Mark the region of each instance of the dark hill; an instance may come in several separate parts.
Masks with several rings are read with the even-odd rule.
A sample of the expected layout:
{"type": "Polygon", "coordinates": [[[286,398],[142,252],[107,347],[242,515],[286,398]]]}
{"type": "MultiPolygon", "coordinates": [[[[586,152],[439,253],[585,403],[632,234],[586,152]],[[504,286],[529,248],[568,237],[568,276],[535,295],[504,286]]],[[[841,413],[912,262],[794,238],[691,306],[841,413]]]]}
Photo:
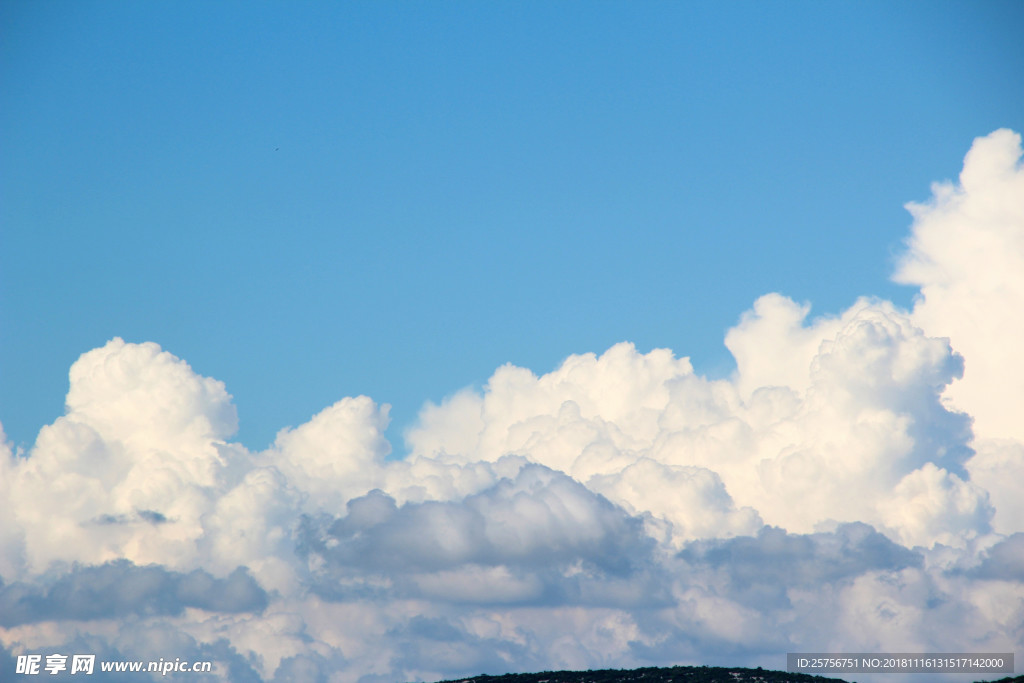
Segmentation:
{"type": "MultiPolygon", "coordinates": [[[[495,676],[485,675],[439,682],[438,683],[657,683],[849,683],[842,679],[772,670],[741,668],[736,667],[677,666],[668,668],[649,667],[630,670],[563,671],[519,674],[507,674],[495,676]]],[[[1000,679],[991,683],[1024,683],[1024,675],[1000,679]]]]}
{"type": "Polygon", "coordinates": [[[440,682],[439,683],[648,683],[849,683],[841,679],[824,677],[800,673],[733,667],[678,666],[667,668],[650,667],[630,670],[563,671],[492,676],[486,675],[440,682]]]}

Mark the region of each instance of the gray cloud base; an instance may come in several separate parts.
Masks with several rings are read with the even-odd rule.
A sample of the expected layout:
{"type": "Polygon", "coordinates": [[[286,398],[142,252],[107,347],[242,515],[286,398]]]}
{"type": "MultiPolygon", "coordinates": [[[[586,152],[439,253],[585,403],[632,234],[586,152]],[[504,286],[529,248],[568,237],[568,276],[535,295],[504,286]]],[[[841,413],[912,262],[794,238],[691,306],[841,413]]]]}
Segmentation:
{"type": "Polygon", "coordinates": [[[0,626],[8,627],[53,620],[75,620],[118,619],[129,617],[175,616],[192,607],[212,612],[231,613],[262,611],[268,604],[268,595],[244,568],[239,568],[224,578],[216,578],[201,569],[184,574],[156,566],[137,566],[128,560],[117,560],[100,566],[76,567],[46,586],[18,582],[0,586],[0,626]]]}

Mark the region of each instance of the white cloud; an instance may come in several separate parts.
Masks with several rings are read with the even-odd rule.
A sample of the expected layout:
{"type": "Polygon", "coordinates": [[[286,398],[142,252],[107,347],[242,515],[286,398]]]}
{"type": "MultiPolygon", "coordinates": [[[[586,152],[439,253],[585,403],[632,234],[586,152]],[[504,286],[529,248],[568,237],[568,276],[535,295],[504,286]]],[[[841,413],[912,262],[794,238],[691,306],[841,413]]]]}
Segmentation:
{"type": "Polygon", "coordinates": [[[644,354],[625,342],[598,354],[575,355],[544,376],[508,364],[497,369],[482,391],[463,390],[439,405],[427,405],[407,438],[410,456],[389,461],[388,408],[364,396],[340,399],[257,454],[229,441],[238,421],[226,388],[153,344],[130,344],[116,338],[72,365],[66,414],[42,430],[28,454],[14,454],[0,438],[0,661],[6,654],[70,648],[118,658],[216,658],[220,680],[371,681],[434,679],[491,671],[707,663],[781,667],[785,651],[930,650],[1020,650],[1024,608],[1020,536],[1024,529],[1024,434],[1020,431],[1022,364],[1016,350],[1024,301],[1024,197],[1018,136],[1000,130],[971,147],[959,185],[936,185],[933,201],[913,206],[913,236],[897,277],[922,288],[913,312],[865,297],[837,315],[809,319],[810,307],[773,293],[760,298],[725,338],[738,363],[735,377],[713,381],[695,374],[689,361],[661,348],[644,354]]]}
{"type": "Polygon", "coordinates": [[[839,316],[805,325],[806,310],[775,294],[762,299],[728,337],[744,353],[735,381],[709,381],[694,374],[689,362],[661,349],[642,355],[630,344],[619,344],[600,356],[572,356],[558,369],[542,377],[509,365],[498,370],[478,397],[462,393],[448,403],[425,410],[426,423],[407,435],[413,455],[459,463],[514,454],[568,473],[636,514],[648,513],[669,525],[673,542],[755,532],[761,520],[805,533],[828,521],[869,521],[908,543],[929,545],[937,539],[930,530],[950,527],[950,543],[988,532],[991,513],[983,491],[964,482],[970,436],[968,417],[948,410],[940,400],[942,389],[961,373],[962,361],[946,340],[929,337],[890,303],[863,299],[839,316]],[[913,518],[893,512],[892,497],[911,495],[905,478],[925,467],[937,468],[951,483],[929,490],[934,502],[921,507],[913,518]],[[743,390],[747,367],[759,381],[767,377],[759,368],[775,366],[780,347],[808,348],[802,370],[774,372],[769,385],[743,390]],[[766,330],[780,338],[762,347],[752,337],[766,330]]]}
{"type": "Polygon", "coordinates": [[[1024,356],[1020,352],[1019,340],[1024,337],[1024,202],[1024,169],[1021,165],[1021,136],[1004,128],[975,141],[965,158],[959,184],[936,183],[930,201],[907,204],[915,219],[907,251],[896,274],[896,280],[920,287],[920,296],[913,310],[914,321],[933,334],[948,337],[967,360],[963,379],[950,387],[947,394],[954,404],[974,417],[976,434],[983,437],[1008,437],[1024,442],[1024,422],[1021,418],[1021,397],[1024,392],[1024,356]]]}
{"type": "Polygon", "coordinates": [[[201,517],[210,510],[221,473],[236,449],[226,448],[223,440],[235,432],[236,412],[222,383],[196,375],[187,364],[151,343],[130,345],[116,338],[103,347],[84,354],[71,368],[66,414],[41,430],[29,457],[9,461],[8,498],[23,534],[26,569],[39,572],[55,561],[100,563],[125,557],[142,563],[157,562],[176,567],[187,566],[203,531],[201,517]]]}
{"type": "Polygon", "coordinates": [[[1024,515],[1024,478],[1020,475],[1024,467],[1024,442],[1010,439],[979,439],[972,444],[977,454],[967,464],[972,482],[987,492],[995,513],[992,521],[993,529],[1000,534],[1011,534],[1022,530],[1024,515]]]}
{"type": "Polygon", "coordinates": [[[907,205],[915,219],[907,251],[896,274],[896,280],[921,287],[912,319],[935,335],[947,336],[966,359],[964,377],[949,387],[944,396],[953,406],[970,414],[974,421],[977,455],[968,466],[973,478],[984,484],[997,504],[993,527],[1002,534],[1020,530],[1020,500],[1024,499],[1024,478],[1019,474],[1024,465],[1024,406],[1024,361],[1019,340],[1024,338],[1024,194],[1024,167],[1021,163],[1021,136],[1004,128],[976,140],[966,156],[959,183],[936,183],[930,201],[907,205]]]}
{"type": "MultiPolygon", "coordinates": [[[[641,458],[615,475],[596,475],[587,482],[591,488],[617,502],[634,514],[648,513],[656,520],[670,521],[669,538],[674,548],[681,547],[685,541],[720,536],[748,535],[756,532],[763,525],[757,511],[749,507],[737,509],[718,475],[704,467],[667,465],[648,458],[641,458]]],[[[658,536],[659,528],[655,525],[648,530],[654,538],[658,536]]]]}
{"type": "Polygon", "coordinates": [[[382,459],[390,452],[390,445],[382,434],[388,423],[388,406],[378,407],[369,397],[361,396],[356,398],[345,398],[317,414],[308,422],[294,429],[281,430],[269,452],[262,454],[261,461],[278,469],[311,498],[315,506],[332,510],[350,496],[360,494],[378,485],[382,459]]]}

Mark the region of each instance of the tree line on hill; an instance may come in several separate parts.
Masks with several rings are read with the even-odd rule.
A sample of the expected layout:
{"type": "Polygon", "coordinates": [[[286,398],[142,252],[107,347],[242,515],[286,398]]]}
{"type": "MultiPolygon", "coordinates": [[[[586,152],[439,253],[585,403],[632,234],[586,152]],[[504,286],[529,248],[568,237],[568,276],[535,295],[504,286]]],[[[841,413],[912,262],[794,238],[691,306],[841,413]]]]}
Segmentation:
{"type": "MultiPolygon", "coordinates": [[[[484,675],[438,682],[443,683],[849,683],[843,679],[800,673],[771,670],[728,667],[690,666],[652,667],[627,670],[550,671],[546,672],[496,675],[484,675]]],[[[1024,676],[1012,676],[990,683],[1024,683],[1024,676]]]]}

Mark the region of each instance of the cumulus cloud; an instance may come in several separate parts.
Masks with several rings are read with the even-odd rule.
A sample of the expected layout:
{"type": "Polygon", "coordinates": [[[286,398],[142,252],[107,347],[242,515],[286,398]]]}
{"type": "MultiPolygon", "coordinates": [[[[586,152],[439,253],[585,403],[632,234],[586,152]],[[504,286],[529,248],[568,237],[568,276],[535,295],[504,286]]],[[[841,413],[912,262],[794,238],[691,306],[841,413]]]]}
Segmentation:
{"type": "Polygon", "coordinates": [[[215,612],[261,611],[267,605],[267,595],[244,569],[239,569],[223,579],[217,579],[201,569],[185,574],[171,572],[159,566],[138,567],[125,559],[98,566],[77,567],[46,588],[18,583],[0,587],[0,625],[7,627],[57,619],[86,620],[120,618],[132,615],[177,615],[190,606],[215,612]]]}
{"type": "Polygon", "coordinates": [[[1024,464],[1024,423],[1021,397],[1024,393],[1024,360],[1019,349],[1019,340],[1024,338],[1024,272],[1024,175],[1020,134],[1003,128],[975,141],[965,158],[958,185],[951,182],[935,183],[930,201],[907,204],[914,219],[907,250],[896,273],[895,280],[921,288],[913,312],[913,321],[937,335],[946,336],[967,359],[962,379],[950,385],[943,396],[953,406],[972,415],[977,454],[969,466],[972,476],[990,490],[1001,505],[996,506],[995,528],[1003,534],[1018,530],[1024,496],[1024,478],[1018,475],[1024,464]]]}
{"type": "Polygon", "coordinates": [[[790,534],[776,527],[764,527],[754,536],[699,541],[688,545],[679,555],[689,566],[706,568],[720,575],[718,586],[739,603],[760,609],[788,607],[792,605],[788,594],[791,589],[812,590],[821,586],[836,585],[874,571],[898,571],[908,567],[919,567],[924,563],[921,555],[891,541],[868,525],[861,523],[841,524],[835,531],[803,535],[790,534]]]}
{"type": "Polygon", "coordinates": [[[56,561],[100,563],[124,558],[183,567],[202,533],[201,516],[207,512],[230,451],[223,441],[236,430],[237,418],[223,383],[196,375],[187,364],[152,343],[130,344],[116,338],[103,347],[84,354],[71,368],[66,414],[41,430],[28,458],[7,459],[6,491],[20,529],[24,550],[22,570],[39,571],[56,561]]]}
{"type": "Polygon", "coordinates": [[[475,401],[464,394],[425,411],[425,423],[407,435],[413,456],[460,463],[473,458],[495,459],[511,452],[567,473],[637,514],[647,513],[666,526],[674,542],[755,532],[762,521],[807,532],[828,521],[864,521],[881,526],[895,538],[912,544],[955,543],[988,531],[991,512],[985,492],[967,482],[964,463],[970,456],[970,418],[943,405],[941,391],[962,372],[962,359],[945,339],[930,337],[890,303],[863,299],[837,318],[803,324],[808,310],[770,294],[729,335],[734,345],[745,350],[735,381],[710,381],[694,374],[688,361],[661,349],[642,355],[631,344],[619,344],[602,355],[573,356],[551,373],[538,377],[524,369],[507,366],[498,370],[475,401]],[[764,329],[785,330],[795,325],[804,344],[817,348],[799,375],[751,391],[742,389],[747,366],[773,365],[776,352],[771,344],[755,352],[756,340],[747,339],[764,329]],[[892,505],[894,497],[920,504],[892,505]]]}
{"type": "Polygon", "coordinates": [[[911,312],[866,296],[836,314],[811,318],[811,306],[773,293],[759,298],[724,338],[738,365],[734,377],[710,381],[667,348],[642,353],[629,343],[570,357],[546,375],[510,365],[498,368],[481,391],[462,390],[438,405],[428,404],[406,436],[407,457],[389,459],[388,408],[364,396],[343,398],[255,453],[230,440],[238,421],[227,389],[154,344],[116,340],[84,354],[71,368],[66,413],[42,429],[30,452],[17,454],[0,438],[0,667],[22,652],[94,652],[109,659],[215,659],[213,680],[356,681],[434,680],[485,672],[697,663],[781,667],[786,651],[1014,651],[1023,645],[1024,434],[1020,430],[1022,366],[1015,348],[1024,302],[1024,206],[1019,135],[1000,130],[972,145],[958,184],[938,184],[928,202],[911,205],[912,235],[896,276],[922,292],[911,312]]]}
{"type": "Polygon", "coordinates": [[[936,335],[949,337],[968,360],[963,379],[951,386],[947,394],[953,404],[972,415],[978,436],[1024,439],[1024,423],[1021,419],[1020,398],[1024,391],[1024,362],[1018,344],[1024,333],[1024,241],[1024,173],[1020,134],[1003,128],[975,141],[965,158],[959,184],[948,182],[934,184],[930,201],[906,205],[914,220],[907,250],[896,273],[895,280],[921,288],[913,313],[915,322],[936,335]]]}
{"type": "Polygon", "coordinates": [[[420,568],[439,569],[467,564],[504,565],[539,564],[543,566],[583,560],[609,571],[624,571],[632,560],[648,554],[637,520],[567,476],[538,465],[522,468],[515,479],[504,479],[485,491],[456,502],[431,501],[397,507],[393,499],[378,490],[347,503],[347,515],[335,521],[326,531],[332,559],[345,566],[360,565],[382,569],[396,565],[411,569],[420,568]]]}
{"type": "Polygon", "coordinates": [[[654,541],[645,534],[641,521],[567,476],[536,464],[522,468],[514,479],[502,479],[492,487],[457,502],[429,501],[398,506],[390,496],[378,490],[349,501],[344,517],[305,520],[300,535],[300,548],[314,570],[314,591],[324,599],[336,601],[383,594],[446,603],[489,605],[622,604],[634,605],[659,600],[658,588],[651,575],[654,541]]]}

